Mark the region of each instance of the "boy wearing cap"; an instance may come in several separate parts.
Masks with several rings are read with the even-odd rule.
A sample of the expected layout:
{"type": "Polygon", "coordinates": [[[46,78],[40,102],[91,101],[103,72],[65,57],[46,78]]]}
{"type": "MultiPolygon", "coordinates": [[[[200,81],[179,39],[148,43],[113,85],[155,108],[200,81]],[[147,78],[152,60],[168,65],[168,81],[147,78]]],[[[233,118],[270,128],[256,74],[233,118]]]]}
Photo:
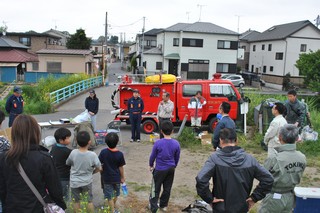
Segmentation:
{"type": "Polygon", "coordinates": [[[94,131],[96,131],[96,114],[98,113],[99,107],[99,100],[96,96],[95,92],[92,88],[89,92],[89,96],[86,98],[85,103],[85,107],[88,111],[91,117],[91,121],[94,131]]]}
{"type": "Polygon", "coordinates": [[[7,112],[8,114],[9,112],[9,122],[8,126],[11,127],[15,118],[20,114],[24,113],[23,112],[24,101],[22,95],[21,97],[22,90],[20,87],[16,86],[14,89],[13,94],[7,99],[5,108],[7,112]]]}
{"type": "Polygon", "coordinates": [[[132,134],[130,142],[131,142],[135,141],[140,142],[140,127],[141,123],[142,113],[144,109],[144,103],[142,99],[139,95],[139,90],[135,90],[137,89],[133,90],[133,97],[131,97],[128,101],[128,105],[129,117],[131,125],[131,132],[132,134]]]}

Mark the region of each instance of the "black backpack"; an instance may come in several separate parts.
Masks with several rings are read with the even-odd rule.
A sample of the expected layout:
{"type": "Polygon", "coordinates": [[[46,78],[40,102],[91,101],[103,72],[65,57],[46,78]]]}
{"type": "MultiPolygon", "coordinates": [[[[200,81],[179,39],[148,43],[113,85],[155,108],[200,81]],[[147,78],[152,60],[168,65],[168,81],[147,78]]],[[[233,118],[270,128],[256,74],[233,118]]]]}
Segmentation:
{"type": "Polygon", "coordinates": [[[197,201],[195,201],[187,207],[186,208],[182,210],[182,212],[195,213],[211,213],[212,211],[212,210],[211,206],[203,201],[195,200],[197,201]]]}

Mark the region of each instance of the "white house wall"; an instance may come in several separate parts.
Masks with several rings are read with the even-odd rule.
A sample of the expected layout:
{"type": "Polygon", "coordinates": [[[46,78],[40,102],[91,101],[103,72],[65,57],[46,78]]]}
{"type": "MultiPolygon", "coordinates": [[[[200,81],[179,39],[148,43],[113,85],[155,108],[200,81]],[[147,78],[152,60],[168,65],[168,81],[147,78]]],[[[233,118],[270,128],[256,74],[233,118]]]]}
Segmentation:
{"type": "Polygon", "coordinates": [[[282,40],[272,41],[254,42],[250,44],[249,70],[255,72],[266,74],[283,76],[284,58],[283,60],[275,60],[276,51],[277,52],[282,52],[284,53],[284,57],[285,59],[285,52],[286,42],[282,40]],[[268,52],[268,48],[269,44],[272,44],[272,50],[268,52]],[[263,66],[266,66],[266,73],[263,73],[263,66]],[[265,49],[263,51],[262,48],[263,43],[265,45],[265,49]],[[271,71],[270,70],[270,66],[273,66],[273,72],[271,71]],[[256,46],[256,50],[254,52],[253,49],[254,45],[256,46]],[[252,70],[252,65],[254,65],[254,70],[252,70]]]}
{"type": "Polygon", "coordinates": [[[148,54],[144,54],[144,61],[148,61],[147,62],[146,66],[147,74],[155,74],[153,73],[158,72],[162,70],[156,70],[156,63],[158,62],[162,62],[163,58],[161,55],[148,54]]]}
{"type": "MultiPolygon", "coordinates": [[[[237,64],[237,50],[221,49],[217,49],[218,40],[233,41],[237,41],[239,36],[233,35],[207,34],[203,33],[177,32],[164,32],[157,35],[157,40],[158,46],[162,46],[163,56],[174,53],[178,53],[180,56],[178,71],[179,75],[181,72],[181,63],[188,63],[189,59],[209,60],[209,79],[216,71],[217,63],[237,64]],[[203,47],[182,47],[182,38],[186,38],[203,39],[203,47]],[[179,38],[179,46],[173,46],[173,38],[179,38]]],[[[164,59],[163,68],[165,72],[168,71],[168,66],[169,60],[164,59]]]]}

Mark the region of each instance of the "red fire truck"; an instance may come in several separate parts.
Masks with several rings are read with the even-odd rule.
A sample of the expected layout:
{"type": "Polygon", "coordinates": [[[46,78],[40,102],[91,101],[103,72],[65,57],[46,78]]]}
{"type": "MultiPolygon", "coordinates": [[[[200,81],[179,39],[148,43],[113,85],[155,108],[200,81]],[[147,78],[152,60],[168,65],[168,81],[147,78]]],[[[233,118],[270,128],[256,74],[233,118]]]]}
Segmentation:
{"type": "MultiPolygon", "coordinates": [[[[170,100],[174,102],[174,108],[172,122],[176,125],[180,125],[186,114],[189,114],[188,105],[190,98],[195,95],[197,91],[202,91],[202,96],[206,99],[207,104],[203,106],[203,112],[202,121],[204,125],[209,125],[209,131],[213,131],[217,121],[216,115],[218,114],[219,105],[224,101],[230,102],[231,106],[230,117],[235,120],[240,116],[240,103],[243,101],[239,92],[236,88],[230,81],[221,79],[219,74],[215,74],[212,80],[177,80],[171,83],[133,83],[132,78],[128,76],[121,77],[123,83],[120,83],[117,90],[115,90],[111,97],[113,106],[115,109],[116,115],[115,119],[130,124],[127,106],[128,99],[132,97],[132,90],[137,89],[140,91],[140,95],[144,102],[145,107],[142,116],[142,125],[141,127],[143,132],[149,134],[157,130],[158,126],[157,113],[158,105],[162,98],[163,92],[170,92],[170,100]],[[119,103],[115,103],[115,98],[119,103]]],[[[190,121],[190,116],[188,116],[188,121],[190,121]]]]}

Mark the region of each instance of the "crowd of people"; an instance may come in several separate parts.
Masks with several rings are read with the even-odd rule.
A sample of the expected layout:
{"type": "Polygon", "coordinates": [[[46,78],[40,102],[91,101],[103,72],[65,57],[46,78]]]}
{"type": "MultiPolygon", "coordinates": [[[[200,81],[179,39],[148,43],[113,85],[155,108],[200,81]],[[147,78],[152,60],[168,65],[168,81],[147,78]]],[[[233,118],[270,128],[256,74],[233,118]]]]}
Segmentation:
{"type": "MultiPolygon", "coordinates": [[[[101,183],[105,201],[111,212],[118,212],[117,198],[120,194],[121,184],[125,183],[124,167],[126,164],[124,154],[116,148],[120,137],[115,133],[108,133],[105,139],[107,148],[102,149],[99,155],[89,149],[92,142],[89,133],[85,131],[79,131],[76,136],[77,148],[73,150],[69,149],[71,134],[70,130],[61,127],[54,132],[55,143],[50,151],[40,145],[41,133],[37,122],[33,116],[23,114],[23,100],[20,88],[15,88],[14,94],[7,101],[6,109],[9,114],[9,126],[12,125],[10,142],[4,137],[0,135],[0,186],[1,212],[43,212],[43,206],[20,174],[19,165],[25,170],[27,175],[46,203],[55,203],[63,209],[67,208],[66,202],[72,201],[74,213],[80,211],[80,202],[84,194],[87,201],[87,212],[94,212],[92,186],[94,173],[101,173],[101,183]]],[[[268,147],[268,156],[263,165],[238,145],[236,125],[228,114],[232,106],[227,102],[222,102],[219,107],[220,119],[215,129],[212,141],[214,150],[196,177],[196,187],[198,195],[207,203],[211,205],[214,212],[248,212],[256,202],[261,201],[258,212],[263,213],[293,212],[295,196],[293,190],[295,186],[299,184],[306,166],[306,156],[295,149],[299,134],[299,129],[303,127],[305,107],[298,99],[295,91],[288,91],[288,101],[284,104],[277,102],[272,108],[272,113],[275,117],[265,135],[264,142],[268,147]],[[260,182],[253,190],[253,182],[255,178],[260,182]],[[213,188],[209,187],[212,180],[213,188]]],[[[158,106],[158,115],[161,138],[154,143],[149,159],[149,168],[153,178],[152,188],[149,199],[151,213],[166,212],[168,207],[176,169],[180,159],[180,143],[171,137],[174,128],[171,120],[174,107],[168,92],[164,92],[161,101],[158,106]]],[[[141,142],[140,133],[141,115],[144,108],[144,104],[138,90],[133,90],[133,96],[128,101],[128,108],[131,124],[131,142],[141,142]]],[[[188,106],[191,113],[191,125],[197,128],[201,127],[201,111],[206,102],[199,91],[190,101],[188,106]]],[[[99,102],[94,90],[90,90],[89,95],[85,102],[85,107],[91,115],[92,123],[95,129],[95,118],[99,108],[99,102]]],[[[4,112],[0,111],[0,126],[5,118],[4,112]]]]}

